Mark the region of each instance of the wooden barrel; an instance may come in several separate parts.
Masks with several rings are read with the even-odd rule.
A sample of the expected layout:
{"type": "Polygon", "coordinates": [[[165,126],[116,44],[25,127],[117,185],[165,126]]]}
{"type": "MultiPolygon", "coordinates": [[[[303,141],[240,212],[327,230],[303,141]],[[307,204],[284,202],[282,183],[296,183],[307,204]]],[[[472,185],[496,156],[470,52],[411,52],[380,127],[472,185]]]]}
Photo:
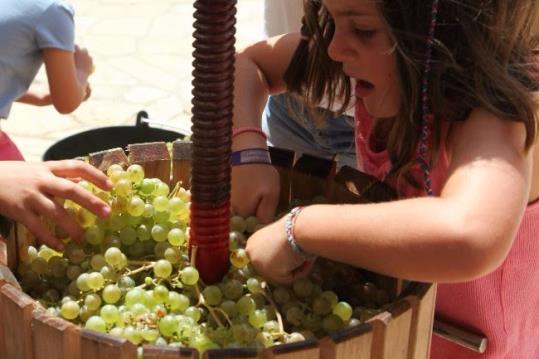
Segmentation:
{"type": "MultiPolygon", "coordinates": [[[[433,323],[435,288],[432,284],[407,282],[381,275],[375,274],[376,284],[385,290],[393,300],[387,310],[375,316],[364,323],[341,331],[321,339],[278,345],[264,349],[243,348],[210,350],[204,353],[204,358],[259,358],[298,359],[317,358],[332,359],[343,358],[366,359],[428,359],[433,323]]],[[[60,318],[49,315],[40,304],[23,292],[14,275],[18,264],[18,250],[29,241],[17,224],[8,225],[0,224],[3,238],[0,243],[0,351],[2,358],[17,359],[87,359],[108,358],[121,359],[136,358],[136,346],[125,339],[84,329],[60,318]]],[[[371,177],[347,167],[337,171],[334,162],[306,155],[296,159],[293,152],[272,148],[270,152],[273,163],[279,171],[281,182],[280,207],[287,208],[292,198],[307,199],[322,195],[331,203],[361,203],[386,200],[392,197],[390,191],[371,177]]],[[[147,177],[156,177],[170,184],[182,181],[184,187],[189,188],[191,161],[191,144],[187,142],[175,142],[171,152],[165,143],[152,143],[129,145],[127,153],[119,148],[92,154],[85,159],[102,171],[114,163],[126,165],[136,163],[143,166],[147,177]]],[[[195,349],[144,345],[143,357],[148,359],[197,358],[199,353],[195,349]]]]}

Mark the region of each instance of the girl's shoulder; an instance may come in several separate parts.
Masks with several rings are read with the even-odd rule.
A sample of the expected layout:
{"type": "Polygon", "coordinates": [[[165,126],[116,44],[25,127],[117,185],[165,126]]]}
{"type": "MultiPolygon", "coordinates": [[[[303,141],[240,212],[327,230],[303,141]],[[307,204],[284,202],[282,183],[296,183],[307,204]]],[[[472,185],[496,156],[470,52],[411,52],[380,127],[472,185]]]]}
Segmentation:
{"type": "Polygon", "coordinates": [[[487,109],[481,108],[476,108],[470,112],[466,118],[458,121],[451,121],[451,136],[459,136],[479,134],[499,133],[502,135],[507,135],[509,138],[518,133],[524,132],[524,127],[523,123],[515,120],[503,117],[487,109]]]}
{"type": "Polygon", "coordinates": [[[31,21],[35,21],[48,13],[66,13],[72,16],[74,15],[74,7],[69,3],[63,0],[2,0],[0,3],[0,11],[4,13],[1,17],[15,17],[21,20],[28,19],[31,21]]]}

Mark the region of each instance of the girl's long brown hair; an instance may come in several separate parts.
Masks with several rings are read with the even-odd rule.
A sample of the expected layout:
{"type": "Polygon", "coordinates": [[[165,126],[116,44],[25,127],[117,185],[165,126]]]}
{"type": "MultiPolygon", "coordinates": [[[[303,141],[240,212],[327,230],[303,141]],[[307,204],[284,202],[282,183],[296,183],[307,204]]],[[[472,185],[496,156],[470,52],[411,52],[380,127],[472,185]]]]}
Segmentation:
{"type": "MultiPolygon", "coordinates": [[[[430,106],[434,115],[433,134],[431,145],[431,166],[440,149],[441,135],[441,118],[450,121],[464,120],[474,108],[483,108],[502,118],[523,123],[526,130],[524,149],[528,150],[536,140],[539,106],[533,92],[539,90],[539,55],[535,54],[539,46],[539,1],[521,0],[440,0],[429,92],[430,106]]],[[[397,61],[400,75],[401,105],[396,121],[392,121],[386,144],[393,167],[393,175],[410,179],[406,172],[413,166],[421,129],[421,87],[428,30],[431,17],[431,1],[419,0],[375,0],[397,43],[397,61]]],[[[305,98],[315,105],[328,95],[330,104],[337,98],[344,100],[341,112],[347,108],[351,99],[350,83],[342,71],[341,65],[329,59],[327,50],[334,33],[334,25],[332,19],[319,0],[304,0],[305,14],[302,33],[306,40],[301,41],[285,74],[288,90],[305,98]]]]}

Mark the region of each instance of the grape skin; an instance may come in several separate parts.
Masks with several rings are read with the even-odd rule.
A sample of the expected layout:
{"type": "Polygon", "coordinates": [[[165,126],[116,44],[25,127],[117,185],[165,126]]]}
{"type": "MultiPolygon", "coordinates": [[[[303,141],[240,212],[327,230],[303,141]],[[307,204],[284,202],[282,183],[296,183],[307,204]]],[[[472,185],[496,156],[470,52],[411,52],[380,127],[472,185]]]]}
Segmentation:
{"type": "MultiPolygon", "coordinates": [[[[90,329],[123,337],[136,345],[151,343],[158,345],[191,346],[201,351],[212,348],[252,346],[267,347],[280,343],[299,341],[317,335],[331,333],[344,327],[356,325],[376,314],[378,310],[365,308],[358,309],[343,301],[332,291],[324,291],[319,284],[306,278],[296,281],[290,290],[282,287],[270,288],[254,271],[244,248],[247,236],[261,226],[255,217],[243,218],[234,214],[230,219],[230,270],[221,283],[206,285],[200,281],[199,273],[189,261],[187,251],[190,192],[184,189],[171,193],[168,185],[159,180],[144,178],[143,168],[133,164],[125,171],[119,166],[111,167],[108,174],[115,187],[111,193],[101,191],[88,184],[83,183],[84,188],[97,194],[111,205],[113,213],[107,220],[97,219],[68,201],[67,208],[85,228],[84,242],[80,243],[68,241],[63,254],[43,246],[39,250],[31,246],[25,249],[23,287],[39,296],[51,315],[58,315],[90,329]],[[276,319],[276,310],[282,314],[284,328],[276,319]],[[274,299],[275,307],[271,305],[267,295],[274,299]]],[[[378,288],[368,287],[379,298],[385,297],[378,288]]]]}

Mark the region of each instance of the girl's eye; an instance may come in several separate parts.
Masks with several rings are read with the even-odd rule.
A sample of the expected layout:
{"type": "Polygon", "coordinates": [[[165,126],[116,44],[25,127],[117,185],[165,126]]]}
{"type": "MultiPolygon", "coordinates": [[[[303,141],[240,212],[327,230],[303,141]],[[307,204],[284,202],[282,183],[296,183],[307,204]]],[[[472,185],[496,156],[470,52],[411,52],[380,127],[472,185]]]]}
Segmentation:
{"type": "Polygon", "coordinates": [[[376,31],[374,30],[368,30],[358,29],[354,29],[354,33],[359,37],[365,40],[368,40],[373,38],[376,33],[376,31]]]}

